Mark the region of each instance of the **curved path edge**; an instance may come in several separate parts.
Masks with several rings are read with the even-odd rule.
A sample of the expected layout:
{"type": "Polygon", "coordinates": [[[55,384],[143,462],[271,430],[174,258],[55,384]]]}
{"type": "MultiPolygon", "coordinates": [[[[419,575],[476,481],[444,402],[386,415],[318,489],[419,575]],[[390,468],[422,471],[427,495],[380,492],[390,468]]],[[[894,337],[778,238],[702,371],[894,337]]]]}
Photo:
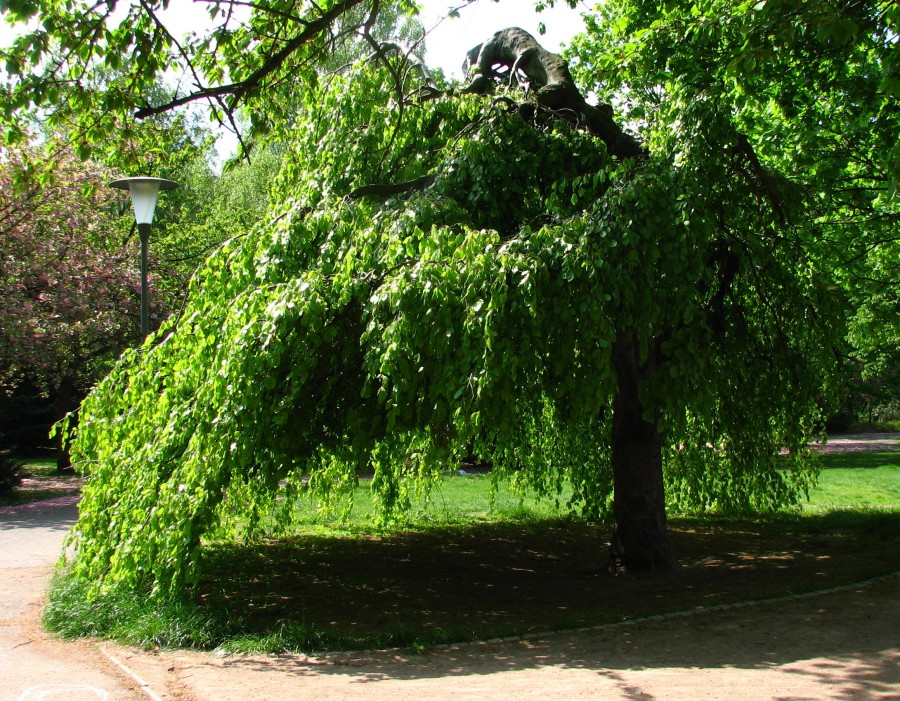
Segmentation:
{"type": "Polygon", "coordinates": [[[772,599],[719,605],[568,631],[552,632],[438,647],[422,654],[399,649],[318,655],[228,656],[214,653],[148,652],[113,646],[107,651],[158,693],[159,701],[244,701],[248,698],[283,699],[417,699],[424,697],[447,699],[525,699],[572,698],[693,700],[721,698],[725,687],[729,698],[753,700],[774,699],[900,699],[900,571],[849,585],[772,599]]]}

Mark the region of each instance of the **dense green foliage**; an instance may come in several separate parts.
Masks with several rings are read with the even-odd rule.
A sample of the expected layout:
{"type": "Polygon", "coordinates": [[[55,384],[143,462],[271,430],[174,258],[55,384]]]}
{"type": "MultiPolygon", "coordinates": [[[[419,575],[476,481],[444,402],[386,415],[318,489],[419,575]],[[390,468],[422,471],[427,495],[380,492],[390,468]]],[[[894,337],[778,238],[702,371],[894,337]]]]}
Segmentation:
{"type": "Polygon", "coordinates": [[[327,496],[355,484],[358,471],[372,470],[384,520],[405,506],[412,485],[424,485],[470,450],[543,493],[570,482],[573,508],[595,515],[607,515],[611,496],[608,406],[617,386],[610,355],[620,333],[633,334],[650,364],[641,398],[662,432],[670,506],[730,511],[792,504],[811,480],[805,448],[833,362],[827,281],[753,180],[734,168],[733,150],[705,148],[706,128],[732,133],[711,104],[694,110],[674,152],[639,163],[612,163],[601,143],[561,121],[541,116],[535,125],[481,98],[446,98],[395,107],[394,72],[368,64],[324,82],[297,119],[302,124],[278,184],[272,219],[214,254],[192,282],[188,306],[141,349],[128,354],[83,405],[75,452],[91,475],[74,535],[79,547],[73,571],[102,587],[142,585],[166,594],[197,580],[201,537],[227,513],[246,513],[253,520],[278,495],[289,499],[303,488],[327,496]],[[359,195],[357,188],[379,182],[399,183],[430,175],[427,186],[390,199],[359,195]],[[741,267],[726,274],[722,250],[739,252],[741,267]]]}
{"type": "MultiPolygon", "coordinates": [[[[776,169],[802,204],[793,232],[843,292],[849,326],[842,353],[861,382],[856,389],[858,418],[871,420],[873,407],[900,400],[900,239],[897,234],[900,206],[897,190],[900,175],[900,45],[900,6],[887,0],[800,2],[785,0],[693,2],[689,0],[658,3],[631,0],[605,3],[587,20],[589,31],[575,43],[572,52],[579,82],[616,103],[658,150],[670,150],[680,131],[706,124],[687,116],[708,104],[729,117],[744,142],[729,142],[714,131],[704,135],[709,148],[743,148],[770,171],[776,169]]],[[[785,197],[783,184],[766,180],[766,170],[758,170],[764,187],[785,197]]],[[[752,157],[739,166],[750,171],[757,167],[752,157]]]]}

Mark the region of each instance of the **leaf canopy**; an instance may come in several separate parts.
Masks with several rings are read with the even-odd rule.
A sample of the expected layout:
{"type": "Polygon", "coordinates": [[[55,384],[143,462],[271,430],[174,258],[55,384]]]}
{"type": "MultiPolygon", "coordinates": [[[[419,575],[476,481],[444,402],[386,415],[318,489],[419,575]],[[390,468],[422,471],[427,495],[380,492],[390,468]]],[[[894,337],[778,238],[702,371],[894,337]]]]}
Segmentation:
{"type": "MultiPolygon", "coordinates": [[[[683,131],[704,123],[685,118],[697,104],[714,103],[721,113],[731,112],[733,128],[744,136],[766,171],[780,173],[782,184],[771,183],[774,192],[789,186],[801,208],[794,213],[815,226],[808,227],[804,246],[845,292],[851,331],[843,351],[859,363],[863,376],[900,374],[897,340],[900,336],[900,299],[896,282],[900,277],[900,239],[897,235],[900,207],[897,189],[900,172],[900,10],[895,2],[880,0],[805,2],[774,0],[649,3],[639,0],[608,2],[587,18],[588,32],[574,42],[571,52],[578,80],[602,96],[617,96],[616,102],[659,152],[677,150],[683,131]]],[[[707,148],[720,148],[720,133],[707,133],[707,148]]]]}
{"type": "Polygon", "coordinates": [[[278,204],[267,221],[211,256],[192,281],[187,308],[141,348],[129,353],[83,404],[73,454],[91,474],[73,536],[79,548],[74,570],[104,586],[144,586],[163,594],[175,592],[198,576],[200,539],[230,513],[247,514],[251,523],[278,498],[287,516],[291,498],[308,489],[327,501],[369,470],[386,520],[404,506],[413,487],[426,485],[469,450],[543,493],[556,493],[563,481],[573,485],[572,507],[597,517],[610,513],[609,406],[616,387],[611,350],[622,333],[634,334],[650,368],[641,400],[663,430],[670,505],[680,508],[737,510],[793,504],[813,477],[804,452],[835,362],[831,349],[836,331],[828,278],[805,248],[810,231],[789,223],[758,180],[739,166],[739,136],[713,100],[697,102],[685,116],[676,152],[620,165],[609,158],[602,143],[564,122],[539,113],[534,124],[498,103],[467,95],[396,106],[394,74],[381,65],[363,64],[319,83],[295,118],[297,135],[272,197],[278,204]],[[375,183],[416,183],[386,198],[360,188],[375,183]],[[722,147],[710,151],[705,138],[714,130],[722,147]]]}
{"type": "Polygon", "coordinates": [[[0,49],[0,106],[5,141],[9,144],[24,141],[35,118],[51,130],[71,132],[82,159],[95,150],[136,142],[143,127],[140,121],[194,104],[204,104],[215,122],[236,134],[245,148],[256,139],[291,128],[296,95],[315,88],[322,71],[336,56],[355,54],[347,48],[363,34],[376,37],[385,26],[393,26],[401,16],[414,14],[415,6],[408,0],[336,0],[322,3],[288,0],[236,3],[229,0],[203,0],[212,28],[177,37],[169,27],[164,13],[169,9],[169,0],[90,2],[78,0],[43,0],[23,2],[4,0],[0,6],[10,23],[36,22],[38,27],[18,37],[10,47],[0,49]],[[174,74],[178,83],[164,93],[156,88],[174,74]]]}

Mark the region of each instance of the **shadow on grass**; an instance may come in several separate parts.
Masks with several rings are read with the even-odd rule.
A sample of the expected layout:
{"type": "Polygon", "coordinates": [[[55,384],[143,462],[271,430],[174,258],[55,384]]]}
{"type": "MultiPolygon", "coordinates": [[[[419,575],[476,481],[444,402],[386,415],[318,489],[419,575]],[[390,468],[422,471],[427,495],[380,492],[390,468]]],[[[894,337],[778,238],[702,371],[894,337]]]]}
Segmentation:
{"type": "Polygon", "coordinates": [[[354,649],[476,640],[610,623],[662,613],[820,590],[859,581],[900,569],[900,512],[848,511],[815,515],[741,519],[673,519],[670,524],[672,540],[682,566],[677,574],[664,577],[610,577],[605,570],[605,546],[610,534],[609,527],[564,520],[523,525],[482,525],[374,537],[345,538],[311,535],[249,545],[223,545],[206,549],[200,593],[201,607],[212,614],[241,620],[244,631],[261,643],[244,648],[271,652],[308,649],[354,649]]]}
{"type": "Polygon", "coordinates": [[[873,451],[871,452],[843,452],[826,454],[821,457],[822,467],[826,469],[874,469],[889,466],[900,466],[900,454],[896,451],[873,451]]]}

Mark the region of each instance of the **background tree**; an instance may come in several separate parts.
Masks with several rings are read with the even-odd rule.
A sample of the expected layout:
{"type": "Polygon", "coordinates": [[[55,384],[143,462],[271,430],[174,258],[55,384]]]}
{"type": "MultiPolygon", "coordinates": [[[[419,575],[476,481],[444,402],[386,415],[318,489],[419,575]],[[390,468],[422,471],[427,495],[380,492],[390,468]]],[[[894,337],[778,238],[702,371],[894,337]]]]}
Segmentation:
{"type": "MultiPolygon", "coordinates": [[[[4,273],[13,303],[4,310],[3,394],[0,411],[7,419],[2,444],[28,452],[45,445],[51,424],[76,407],[92,385],[108,371],[121,349],[140,340],[132,317],[138,245],[131,203],[126,195],[109,191],[107,183],[125,171],[175,176],[185,187],[159,208],[151,251],[151,325],[155,328],[182,299],[186,283],[198,261],[192,251],[202,247],[208,251],[230,233],[184,226],[192,211],[207,206],[208,196],[193,173],[202,171],[214,178],[209,161],[212,143],[208,130],[199,126],[196,115],[182,114],[149,118],[132,140],[93,150],[97,160],[81,163],[70,144],[78,138],[77,130],[44,133],[27,144],[4,149],[2,211],[5,237],[1,245],[6,258],[4,273]],[[49,292],[33,281],[49,279],[49,292]]],[[[58,465],[66,467],[67,453],[58,450],[58,465]]]]}
{"type": "Polygon", "coordinates": [[[631,1],[606,3],[587,19],[588,32],[574,44],[575,74],[590,89],[617,102],[657,150],[675,150],[680,136],[671,127],[692,128],[684,118],[689,112],[695,130],[706,129],[708,122],[694,116],[714,105],[720,114],[731,113],[730,126],[736,136],[730,141],[711,131],[704,136],[710,149],[734,148],[745,154],[744,164],[774,196],[802,201],[801,218],[795,222],[796,237],[845,292],[846,315],[850,321],[846,347],[839,349],[853,375],[867,382],[883,401],[897,400],[900,300],[897,283],[900,260],[897,231],[900,203],[897,196],[900,156],[895,134],[900,133],[900,48],[897,43],[900,13],[895,3],[874,1],[808,3],[771,0],[764,2],[655,3],[631,1]]]}
{"type": "Polygon", "coordinates": [[[9,451],[0,447],[0,495],[5,494],[21,484],[22,478],[19,472],[19,465],[12,457],[9,451]]]}
{"type": "MultiPolygon", "coordinates": [[[[42,394],[53,398],[56,420],[75,408],[89,387],[107,372],[122,349],[137,339],[136,319],[139,288],[134,252],[128,249],[116,228],[112,194],[105,185],[110,177],[109,171],[90,163],[82,163],[69,151],[59,148],[55,161],[48,163],[41,148],[26,148],[0,151],[0,276],[5,304],[0,319],[0,380],[8,393],[25,381],[33,383],[42,394]]],[[[66,467],[66,456],[61,453],[59,467],[66,467]]]]}

